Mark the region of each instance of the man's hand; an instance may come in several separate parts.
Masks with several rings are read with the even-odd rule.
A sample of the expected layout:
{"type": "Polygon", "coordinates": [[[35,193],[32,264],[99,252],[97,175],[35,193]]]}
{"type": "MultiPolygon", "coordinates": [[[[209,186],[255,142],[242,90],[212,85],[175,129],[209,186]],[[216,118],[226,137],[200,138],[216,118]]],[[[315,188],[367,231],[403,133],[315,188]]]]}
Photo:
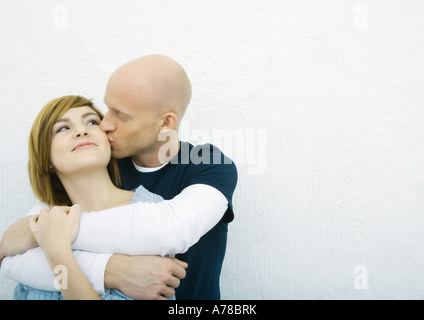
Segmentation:
{"type": "Polygon", "coordinates": [[[31,232],[29,225],[29,219],[32,217],[25,217],[20,219],[13,224],[4,232],[3,237],[0,243],[0,261],[6,256],[12,256],[18,254],[23,253],[30,249],[38,246],[36,241],[31,232]]]}
{"type": "Polygon", "coordinates": [[[164,300],[168,298],[172,298],[175,294],[175,290],[180,284],[180,280],[186,277],[186,273],[187,263],[181,261],[175,258],[171,258],[154,256],[128,256],[116,254],[112,255],[106,267],[105,276],[105,287],[110,288],[116,288],[126,295],[134,299],[143,300],[164,300]]]}

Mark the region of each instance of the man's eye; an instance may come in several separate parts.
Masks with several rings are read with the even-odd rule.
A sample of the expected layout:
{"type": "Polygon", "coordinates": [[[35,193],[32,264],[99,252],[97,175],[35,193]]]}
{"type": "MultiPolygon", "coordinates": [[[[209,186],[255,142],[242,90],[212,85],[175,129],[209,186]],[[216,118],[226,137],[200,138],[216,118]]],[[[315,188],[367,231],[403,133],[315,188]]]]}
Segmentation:
{"type": "Polygon", "coordinates": [[[129,116],[118,111],[115,111],[115,115],[119,120],[124,121],[129,121],[130,119],[130,117],[129,116]]]}

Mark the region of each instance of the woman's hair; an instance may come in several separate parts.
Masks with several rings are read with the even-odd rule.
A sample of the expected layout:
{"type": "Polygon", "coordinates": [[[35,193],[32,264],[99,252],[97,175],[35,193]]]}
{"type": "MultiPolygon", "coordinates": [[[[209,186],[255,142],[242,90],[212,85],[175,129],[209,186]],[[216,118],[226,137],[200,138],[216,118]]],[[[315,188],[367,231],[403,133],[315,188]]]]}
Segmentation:
{"type": "MultiPolygon", "coordinates": [[[[52,137],[52,126],[71,108],[87,106],[93,109],[99,116],[103,120],[103,115],[99,110],[95,108],[92,101],[81,96],[74,96],[70,95],[54,99],[46,104],[40,112],[35,120],[30,133],[29,140],[29,154],[28,169],[31,186],[36,196],[42,201],[50,206],[59,205],[72,205],[69,197],[57,175],[50,167],[50,153],[52,137]]],[[[119,187],[121,182],[116,158],[112,157],[107,167],[111,179],[114,184],[119,187]]]]}

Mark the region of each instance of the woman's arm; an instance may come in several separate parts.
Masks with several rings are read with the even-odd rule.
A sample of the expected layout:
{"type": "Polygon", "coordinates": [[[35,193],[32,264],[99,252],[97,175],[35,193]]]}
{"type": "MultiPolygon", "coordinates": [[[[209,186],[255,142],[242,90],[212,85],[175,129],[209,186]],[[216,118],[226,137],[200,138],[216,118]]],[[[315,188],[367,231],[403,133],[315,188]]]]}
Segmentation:
{"type": "Polygon", "coordinates": [[[72,249],[70,247],[63,248],[56,252],[51,252],[48,256],[48,261],[50,266],[54,271],[59,270],[61,271],[61,279],[62,283],[59,283],[59,287],[63,297],[66,300],[100,300],[101,298],[95,291],[88,281],[72,254],[72,249]]]}
{"type": "Polygon", "coordinates": [[[72,252],[71,245],[75,238],[78,232],[81,208],[78,204],[71,207],[55,207],[50,210],[46,209],[41,212],[39,216],[32,216],[29,222],[30,228],[33,235],[39,245],[45,253],[48,262],[51,268],[55,273],[58,269],[62,271],[59,287],[64,299],[91,299],[101,299],[90,284],[77,263],[72,252]]]}
{"type": "MultiPolygon", "coordinates": [[[[0,271],[2,276],[40,290],[55,291],[60,291],[58,287],[55,287],[55,279],[56,275],[51,268],[42,249],[38,247],[29,250],[22,254],[5,257],[2,263],[0,271]]],[[[73,253],[75,259],[83,272],[87,277],[91,285],[99,295],[105,294],[104,277],[107,264],[112,254],[102,254],[78,250],[74,250],[73,253]]]]}

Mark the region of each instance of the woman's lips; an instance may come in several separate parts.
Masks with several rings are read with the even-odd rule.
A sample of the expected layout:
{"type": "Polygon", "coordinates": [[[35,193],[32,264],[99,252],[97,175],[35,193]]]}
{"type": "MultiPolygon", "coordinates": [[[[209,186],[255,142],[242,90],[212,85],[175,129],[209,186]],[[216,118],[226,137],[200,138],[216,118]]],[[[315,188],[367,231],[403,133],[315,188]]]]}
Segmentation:
{"type": "Polygon", "coordinates": [[[78,144],[77,144],[72,151],[82,150],[90,148],[94,146],[96,146],[96,144],[91,142],[83,142],[78,144]]]}

